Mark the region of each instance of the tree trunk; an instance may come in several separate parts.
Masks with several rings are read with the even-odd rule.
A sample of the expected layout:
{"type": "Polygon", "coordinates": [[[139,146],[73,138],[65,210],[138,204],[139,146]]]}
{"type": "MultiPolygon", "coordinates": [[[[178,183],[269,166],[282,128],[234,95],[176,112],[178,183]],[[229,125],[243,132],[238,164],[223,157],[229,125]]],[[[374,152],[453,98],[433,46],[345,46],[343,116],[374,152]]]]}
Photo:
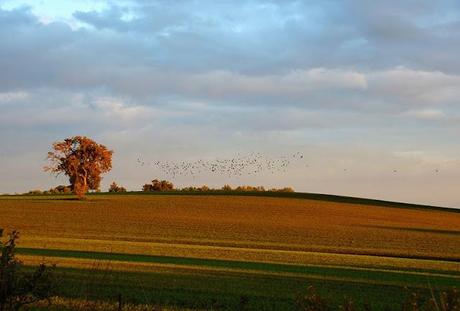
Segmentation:
{"type": "Polygon", "coordinates": [[[77,172],[77,175],[74,188],[75,189],[75,193],[78,197],[79,199],[83,199],[88,189],[87,174],[88,176],[86,169],[84,168],[82,168],[83,172],[83,174],[78,174],[77,172]]]}

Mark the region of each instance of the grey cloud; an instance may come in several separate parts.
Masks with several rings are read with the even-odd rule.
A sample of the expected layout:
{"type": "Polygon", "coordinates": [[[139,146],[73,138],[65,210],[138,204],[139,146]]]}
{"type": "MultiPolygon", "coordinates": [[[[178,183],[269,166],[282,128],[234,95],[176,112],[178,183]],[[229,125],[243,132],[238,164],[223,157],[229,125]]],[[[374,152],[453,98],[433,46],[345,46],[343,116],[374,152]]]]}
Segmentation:
{"type": "Polygon", "coordinates": [[[31,13],[30,8],[26,7],[18,8],[10,11],[0,10],[0,29],[6,29],[12,27],[17,27],[34,25],[38,24],[36,17],[31,13]]]}
{"type": "Polygon", "coordinates": [[[41,24],[27,10],[1,11],[0,22],[5,24],[0,33],[2,43],[0,67],[7,73],[0,76],[0,85],[4,90],[23,87],[50,86],[76,88],[123,88],[127,85],[145,85],[150,76],[160,75],[168,71],[193,74],[222,71],[245,75],[281,75],[297,69],[308,70],[314,68],[350,68],[363,71],[371,69],[381,70],[398,66],[403,64],[411,68],[432,71],[439,70],[454,73],[458,72],[455,52],[460,46],[460,40],[455,31],[457,23],[449,21],[450,32],[440,32],[439,25],[420,25],[418,21],[427,19],[434,6],[424,2],[425,9],[412,13],[405,11],[410,5],[398,5],[394,8],[383,4],[373,5],[356,2],[348,4],[332,1],[326,3],[329,16],[322,12],[327,8],[307,2],[288,2],[284,3],[247,1],[236,7],[228,3],[209,5],[186,2],[179,4],[167,4],[163,2],[141,3],[136,6],[112,7],[102,12],[75,12],[75,17],[92,25],[96,28],[73,30],[63,23],[41,24]],[[132,19],[122,19],[133,10],[132,19]],[[15,58],[14,62],[8,61],[12,54],[15,58]]]}
{"type": "Polygon", "coordinates": [[[456,26],[459,30],[457,23],[460,19],[460,6],[458,1],[387,1],[383,2],[355,1],[347,1],[343,12],[347,15],[342,16],[342,22],[349,23],[356,31],[357,35],[365,39],[370,50],[374,63],[368,64],[374,67],[383,66],[393,66],[404,65],[426,70],[439,70],[457,74],[460,69],[454,61],[454,52],[460,48],[460,42],[457,35],[458,31],[452,31],[456,26]],[[439,25],[447,22],[451,27],[450,31],[439,31],[439,25]]]}
{"type": "MultiPolygon", "coordinates": [[[[395,182],[383,172],[389,166],[411,167],[410,179],[414,186],[424,186],[420,180],[429,175],[420,173],[407,158],[392,154],[390,150],[422,150],[427,153],[452,154],[455,159],[460,151],[451,143],[458,137],[460,85],[460,65],[457,60],[460,47],[460,10],[458,1],[255,1],[242,1],[237,5],[232,1],[119,1],[105,10],[74,13],[72,27],[62,22],[43,23],[26,8],[10,10],[0,9],[0,139],[2,146],[0,171],[6,175],[19,154],[25,162],[36,159],[26,170],[37,170],[51,142],[70,135],[83,134],[105,142],[116,150],[117,162],[122,168],[114,170],[113,176],[123,180],[124,173],[129,174],[132,188],[155,172],[138,172],[131,162],[140,153],[153,157],[188,157],[264,148],[273,151],[311,145],[311,159],[327,169],[303,173],[290,179],[280,176],[280,183],[289,184],[292,180],[296,189],[349,194],[369,194],[389,199],[393,190],[400,199],[423,199],[416,194],[404,195],[401,181],[395,182]],[[338,174],[339,168],[328,166],[338,155],[358,171],[351,180],[338,174]],[[344,152],[344,147],[360,143],[366,146],[354,152],[344,152]],[[368,186],[368,179],[384,175],[385,181],[368,186]],[[302,179],[306,173],[313,178],[311,182],[302,179]],[[323,146],[324,142],[333,145],[330,149],[323,146]]],[[[26,175],[25,170],[10,184],[0,183],[0,189],[17,189],[26,175]]],[[[448,190],[450,197],[438,201],[455,202],[455,191],[448,190]]],[[[455,184],[455,178],[449,175],[442,185],[455,184]]],[[[32,180],[43,181],[38,171],[32,180]]],[[[438,160],[433,160],[423,168],[429,168],[438,160]]],[[[455,165],[450,164],[444,167],[451,170],[455,165]]],[[[46,178],[46,185],[55,182],[46,178]]]]}

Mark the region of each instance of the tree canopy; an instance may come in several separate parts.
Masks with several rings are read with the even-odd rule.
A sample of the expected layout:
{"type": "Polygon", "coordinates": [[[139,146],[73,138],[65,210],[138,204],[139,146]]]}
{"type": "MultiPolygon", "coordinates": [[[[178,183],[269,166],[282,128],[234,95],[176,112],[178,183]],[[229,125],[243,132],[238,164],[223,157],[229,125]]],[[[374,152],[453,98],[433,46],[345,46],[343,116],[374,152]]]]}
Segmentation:
{"type": "Polygon", "coordinates": [[[83,136],[75,136],[54,143],[47,157],[51,165],[44,167],[44,170],[58,175],[63,173],[69,177],[72,190],[78,197],[82,198],[88,190],[98,190],[102,179],[101,174],[108,172],[112,167],[112,157],[113,151],[108,150],[106,146],[99,144],[87,137],[83,136]]]}
{"type": "Polygon", "coordinates": [[[142,189],[144,192],[163,191],[169,191],[174,190],[174,186],[171,182],[164,180],[158,181],[160,180],[155,179],[153,180],[152,180],[151,184],[145,184],[142,189]]]}

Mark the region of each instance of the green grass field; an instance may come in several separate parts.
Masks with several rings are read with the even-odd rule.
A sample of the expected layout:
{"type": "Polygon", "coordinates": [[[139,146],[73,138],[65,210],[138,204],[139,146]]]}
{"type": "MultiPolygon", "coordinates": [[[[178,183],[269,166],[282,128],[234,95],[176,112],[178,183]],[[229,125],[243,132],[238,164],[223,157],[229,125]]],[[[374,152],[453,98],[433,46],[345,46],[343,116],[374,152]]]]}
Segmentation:
{"type": "Polygon", "coordinates": [[[0,196],[0,227],[21,232],[17,253],[27,266],[43,262],[56,264],[59,278],[59,297],[114,301],[120,293],[126,302],[180,308],[214,309],[291,310],[295,308],[295,299],[311,285],[323,296],[339,304],[345,296],[354,298],[358,305],[371,302],[373,310],[400,309],[400,302],[414,290],[429,295],[431,290],[436,291],[460,285],[460,213],[454,210],[389,202],[330,196],[302,194],[213,194],[168,194],[90,195],[86,201],[72,200],[71,196],[0,196]]]}

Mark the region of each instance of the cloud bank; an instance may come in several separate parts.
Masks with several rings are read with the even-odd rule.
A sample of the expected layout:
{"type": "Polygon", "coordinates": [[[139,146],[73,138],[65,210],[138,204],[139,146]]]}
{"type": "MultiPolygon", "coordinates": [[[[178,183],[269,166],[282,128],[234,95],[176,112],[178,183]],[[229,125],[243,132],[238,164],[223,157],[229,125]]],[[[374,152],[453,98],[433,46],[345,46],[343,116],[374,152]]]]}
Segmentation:
{"type": "Polygon", "coordinates": [[[242,1],[238,6],[230,1],[140,1],[63,2],[61,6],[25,1],[1,1],[0,6],[0,172],[0,192],[12,192],[47,187],[59,182],[41,172],[45,154],[52,142],[71,135],[87,135],[115,149],[115,167],[104,183],[115,180],[133,190],[162,173],[137,167],[135,161],[139,155],[147,159],[214,157],[258,150],[268,153],[301,151],[309,155],[310,169],[299,167],[282,176],[262,176],[236,180],[201,175],[199,180],[176,180],[180,184],[269,183],[273,186],[291,185],[300,191],[313,191],[454,206],[460,206],[454,187],[459,171],[460,147],[455,144],[459,130],[460,64],[457,60],[460,49],[460,6],[458,1],[389,1],[378,3],[363,1],[242,1]]]}

